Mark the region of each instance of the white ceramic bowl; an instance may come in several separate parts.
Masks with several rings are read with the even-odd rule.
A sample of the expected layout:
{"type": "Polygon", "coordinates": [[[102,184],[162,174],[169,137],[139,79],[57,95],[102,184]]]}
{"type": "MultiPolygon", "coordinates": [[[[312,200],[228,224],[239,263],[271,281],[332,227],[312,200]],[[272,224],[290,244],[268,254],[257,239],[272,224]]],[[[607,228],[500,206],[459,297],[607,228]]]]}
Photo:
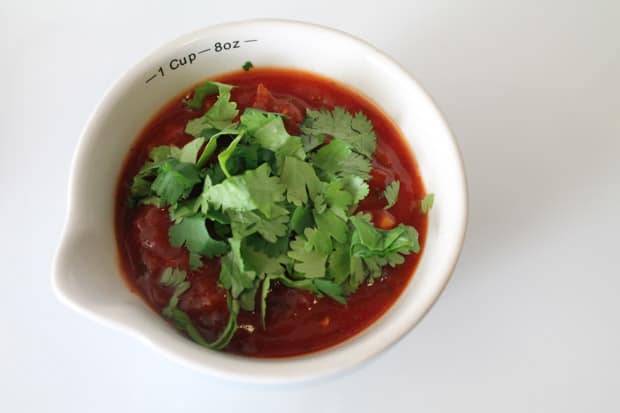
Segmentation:
{"type": "Polygon", "coordinates": [[[368,44],[345,33],[319,26],[297,22],[277,20],[255,20],[213,26],[188,34],[161,47],[146,57],[117,81],[106,94],[86,125],[74,157],[70,179],[68,214],[61,244],[57,252],[53,273],[53,285],[60,299],[73,308],[103,323],[121,329],[181,363],[217,376],[254,382],[290,382],[319,377],[349,368],[377,354],[394,343],[416,325],[437,299],[450,277],[461,249],[466,225],[466,185],[461,157],[453,136],[433,102],[405,70],[393,60],[368,44]],[[414,277],[392,308],[368,329],[342,344],[326,350],[300,357],[262,360],[229,355],[204,349],[182,335],[145,304],[140,297],[131,293],[120,274],[114,230],[114,198],[117,179],[130,146],[142,128],[157,111],[173,97],[200,81],[212,76],[238,69],[247,59],[259,66],[275,66],[304,69],[327,76],[362,92],[386,112],[401,129],[415,155],[427,190],[435,194],[435,204],[430,214],[425,250],[414,277]]]}

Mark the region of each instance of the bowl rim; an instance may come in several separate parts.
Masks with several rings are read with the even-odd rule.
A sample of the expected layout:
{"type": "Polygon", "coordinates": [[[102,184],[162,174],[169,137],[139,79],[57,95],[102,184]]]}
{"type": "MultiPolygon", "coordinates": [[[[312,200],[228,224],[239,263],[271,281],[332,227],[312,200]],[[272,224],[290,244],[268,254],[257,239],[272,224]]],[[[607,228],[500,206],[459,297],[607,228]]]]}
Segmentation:
{"type": "MultiPolygon", "coordinates": [[[[82,129],[70,166],[66,214],[61,237],[52,265],[52,289],[59,300],[72,309],[100,323],[122,331],[138,339],[167,357],[191,368],[221,378],[237,381],[261,383],[291,383],[312,380],[345,372],[380,354],[398,342],[421,321],[434,305],[445,288],[451,277],[463,247],[467,225],[468,206],[467,183],[463,158],[456,140],[443,115],[433,100],[414,77],[397,61],[368,42],[341,30],[319,24],[287,19],[260,18],[233,21],[207,26],[182,35],[151,50],[112,82],[100,99],[82,129]],[[354,356],[344,358],[338,349],[344,344],[355,340],[363,331],[337,345],[320,351],[293,357],[263,359],[238,356],[212,351],[220,360],[213,365],[194,358],[189,345],[197,346],[179,334],[187,343],[164,341],[163,334],[156,338],[154,333],[148,333],[126,321],[109,315],[104,315],[78,302],[63,287],[61,277],[64,256],[63,246],[74,231],[73,212],[79,190],[76,178],[76,172],[84,161],[82,154],[96,135],[90,131],[105,107],[119,94],[144,73],[143,67],[154,57],[179,47],[187,42],[207,36],[212,31],[253,24],[279,25],[319,31],[344,38],[363,47],[364,52],[409,81],[427,102],[447,136],[448,150],[453,152],[460,181],[458,185],[462,190],[462,202],[457,222],[459,226],[453,231],[457,236],[448,257],[449,263],[441,278],[439,287],[425,299],[424,310],[413,319],[407,319],[397,331],[377,345],[363,352],[357,351],[354,356]],[[340,363],[328,363],[329,360],[338,360],[340,363]]],[[[397,301],[402,298],[407,286],[397,301]]]]}

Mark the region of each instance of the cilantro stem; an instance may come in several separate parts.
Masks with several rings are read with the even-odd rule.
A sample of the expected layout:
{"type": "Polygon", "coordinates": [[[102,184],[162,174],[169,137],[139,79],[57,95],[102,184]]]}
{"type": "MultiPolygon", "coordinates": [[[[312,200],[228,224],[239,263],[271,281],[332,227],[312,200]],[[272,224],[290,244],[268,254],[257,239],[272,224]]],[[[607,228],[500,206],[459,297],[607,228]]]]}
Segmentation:
{"type": "Polygon", "coordinates": [[[173,321],[176,327],[180,330],[186,332],[189,337],[198,344],[204,347],[214,350],[221,350],[229,344],[237,328],[237,318],[240,308],[238,300],[231,298],[230,294],[227,295],[227,303],[229,311],[229,319],[219,336],[214,342],[209,343],[202,335],[196,327],[187,313],[178,308],[178,303],[179,297],[190,288],[189,282],[185,280],[186,276],[185,271],[170,268],[166,268],[162,274],[161,284],[175,288],[167,306],[162,311],[162,315],[167,318],[173,321]]]}
{"type": "Polygon", "coordinates": [[[231,175],[228,170],[226,164],[227,161],[231,156],[244,134],[244,131],[241,131],[237,137],[229,144],[229,146],[218,155],[218,161],[222,170],[228,179],[231,175]]]}

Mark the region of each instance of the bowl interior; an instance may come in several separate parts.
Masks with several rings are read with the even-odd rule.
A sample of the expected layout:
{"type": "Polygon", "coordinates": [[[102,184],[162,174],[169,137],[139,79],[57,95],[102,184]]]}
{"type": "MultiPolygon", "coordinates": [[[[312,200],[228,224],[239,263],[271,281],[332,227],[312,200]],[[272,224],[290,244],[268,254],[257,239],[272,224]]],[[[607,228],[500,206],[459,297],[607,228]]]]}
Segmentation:
{"type": "Polygon", "coordinates": [[[75,156],[71,178],[68,220],[55,265],[54,284],[61,298],[73,307],[98,319],[133,333],[167,354],[193,367],[230,378],[259,381],[289,381],[314,377],[349,367],[377,353],[395,341],[416,324],[435,301],[448,280],[459,253],[465,228],[466,200],[464,176],[460,157],[451,134],[431,100],[398,65],[370,46],[343,33],[312,25],[284,21],[260,20],[215,26],[187,35],[160,48],[134,67],[111,88],[87,124],[75,156]],[[412,281],[394,306],[376,323],[353,339],[331,349],[306,356],[279,360],[256,360],[207,351],[180,335],[127,288],[119,272],[114,230],[114,190],[124,159],[132,143],[145,124],[170,99],[197,82],[215,75],[239,69],[247,59],[257,66],[276,66],[308,70],[332,78],[361,92],[383,109],[400,128],[413,151],[428,191],[435,193],[435,204],[430,215],[425,251],[412,281]]]}

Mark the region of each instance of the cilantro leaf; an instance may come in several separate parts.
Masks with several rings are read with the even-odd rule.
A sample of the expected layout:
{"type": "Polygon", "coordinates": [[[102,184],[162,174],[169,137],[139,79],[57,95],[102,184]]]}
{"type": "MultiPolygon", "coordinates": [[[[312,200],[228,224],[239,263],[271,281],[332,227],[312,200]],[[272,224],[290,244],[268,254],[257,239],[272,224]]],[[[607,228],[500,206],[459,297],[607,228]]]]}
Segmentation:
{"type": "Polygon", "coordinates": [[[321,134],[319,135],[309,135],[304,134],[301,137],[303,148],[307,153],[312,151],[324,143],[325,139],[325,136],[321,134]]]}
{"type": "Polygon", "coordinates": [[[234,237],[241,239],[258,232],[264,239],[270,242],[275,242],[280,237],[288,233],[289,214],[287,209],[274,205],[272,208],[272,216],[268,218],[259,212],[249,211],[236,211],[232,210],[228,212],[230,219],[230,223],[234,237]]]}
{"type": "Polygon", "coordinates": [[[229,144],[229,146],[218,155],[218,161],[221,168],[225,175],[230,179],[231,175],[228,170],[226,164],[230,158],[242,137],[243,137],[243,131],[229,144]]]}
{"type": "Polygon", "coordinates": [[[290,222],[290,229],[298,234],[302,234],[307,227],[314,225],[314,220],[312,215],[312,211],[309,206],[303,207],[299,206],[294,209],[290,222]]]}
{"type": "Polygon", "coordinates": [[[353,256],[364,258],[371,258],[375,257],[396,260],[399,258],[391,257],[395,254],[408,254],[411,252],[419,253],[420,248],[418,240],[418,233],[413,227],[400,224],[396,227],[390,230],[384,230],[374,227],[369,220],[362,215],[359,214],[350,218],[350,221],[354,228],[351,243],[351,252],[353,256]]]}
{"type": "Polygon", "coordinates": [[[178,147],[165,145],[156,147],[150,150],[149,155],[150,160],[145,163],[134,177],[130,189],[130,197],[129,202],[130,206],[134,206],[139,203],[144,204],[154,204],[159,206],[162,202],[161,199],[154,197],[155,194],[151,186],[154,178],[157,177],[158,171],[163,161],[170,157],[177,157],[180,151],[178,147]]]}
{"type": "Polygon", "coordinates": [[[169,311],[165,309],[177,306],[179,298],[190,286],[189,282],[186,281],[186,272],[176,268],[166,267],[161,275],[160,283],[165,286],[174,288],[174,291],[170,299],[168,305],[164,309],[164,311],[169,311]]]}
{"type": "Polygon", "coordinates": [[[289,240],[288,234],[277,238],[275,242],[269,242],[262,236],[257,233],[250,235],[244,239],[247,245],[257,250],[262,252],[271,257],[277,257],[283,255],[285,255],[288,250],[289,240]]]}
{"type": "Polygon", "coordinates": [[[284,192],[286,188],[280,182],[280,178],[271,175],[271,169],[268,164],[263,164],[254,170],[246,171],[243,176],[251,194],[252,199],[259,210],[267,216],[271,216],[271,211],[274,204],[284,200],[284,192]]]}
{"type": "Polygon", "coordinates": [[[337,175],[342,177],[351,176],[351,175],[360,177],[364,180],[368,180],[370,177],[370,173],[372,166],[370,160],[358,154],[353,152],[349,157],[341,162],[338,166],[337,175]]]}
{"type": "Polygon", "coordinates": [[[160,279],[160,283],[165,286],[174,288],[173,293],[167,305],[162,311],[163,316],[173,321],[175,325],[179,330],[184,331],[193,340],[201,346],[215,350],[221,349],[227,346],[232,338],[237,327],[237,318],[239,311],[239,306],[238,302],[227,297],[227,302],[229,310],[229,320],[217,339],[211,343],[207,342],[193,324],[188,314],[178,308],[179,297],[190,288],[190,284],[186,279],[186,272],[168,267],[163,272],[160,279]]]}
{"type": "Polygon", "coordinates": [[[290,249],[287,255],[294,260],[294,270],[302,274],[307,278],[321,278],[325,276],[325,268],[327,257],[326,255],[314,250],[308,250],[306,247],[307,240],[302,235],[297,235],[295,239],[290,242],[290,249]]]}
{"type": "Polygon", "coordinates": [[[348,175],[343,178],[343,189],[350,193],[352,197],[352,209],[354,209],[361,200],[365,199],[369,192],[369,187],[367,183],[360,177],[355,175],[348,175]]]}
{"type": "Polygon", "coordinates": [[[274,153],[255,144],[239,143],[226,164],[231,175],[236,175],[246,172],[244,171],[255,169],[262,164],[265,163],[269,164],[270,166],[274,164],[274,153]]]}
{"type": "Polygon", "coordinates": [[[307,110],[305,120],[300,129],[307,135],[314,136],[326,134],[349,145],[357,153],[369,159],[371,158],[376,148],[376,137],[373,130],[372,124],[364,114],[359,112],[353,116],[341,107],[336,107],[333,111],[321,110],[307,110]]]}
{"type": "Polygon", "coordinates": [[[132,206],[136,205],[139,201],[152,195],[153,193],[151,186],[152,182],[153,181],[146,179],[155,175],[155,171],[143,175],[139,174],[134,176],[130,189],[130,193],[129,204],[132,206]]]}
{"type": "Polygon", "coordinates": [[[192,253],[210,258],[223,255],[230,250],[229,245],[225,242],[213,239],[206,228],[206,217],[201,215],[193,215],[195,216],[186,217],[179,223],[172,225],[169,230],[169,236],[170,244],[174,247],[179,247],[184,246],[192,253]]]}
{"type": "Polygon", "coordinates": [[[341,140],[333,140],[328,144],[323,146],[316,152],[312,158],[312,164],[321,171],[322,180],[329,181],[338,177],[345,177],[351,175],[358,176],[364,180],[368,179],[371,168],[371,164],[368,159],[358,154],[353,152],[348,144],[341,140]]]}
{"type": "Polygon", "coordinates": [[[225,180],[221,183],[210,187],[203,193],[205,200],[214,205],[216,208],[225,210],[248,211],[256,209],[260,210],[265,216],[270,217],[272,208],[274,204],[284,200],[284,192],[285,188],[279,181],[277,177],[270,176],[270,168],[268,164],[263,164],[254,170],[246,171],[243,175],[233,176],[225,180]]]}
{"type": "Polygon", "coordinates": [[[394,206],[397,201],[399,193],[400,187],[400,182],[397,180],[389,183],[386,187],[384,191],[384,195],[387,201],[387,205],[383,209],[389,209],[394,206]]]}
{"type": "Polygon", "coordinates": [[[434,194],[430,193],[432,194],[428,194],[422,199],[421,203],[421,207],[422,213],[426,214],[432,208],[434,200],[434,194]]]}
{"type": "Polygon", "coordinates": [[[191,163],[181,162],[173,158],[169,158],[161,163],[158,169],[158,174],[151,186],[154,192],[158,195],[168,204],[174,204],[181,198],[189,195],[193,187],[200,182],[200,175],[195,165],[191,163]]]}
{"type": "Polygon", "coordinates": [[[195,88],[192,98],[189,100],[184,100],[183,103],[188,107],[192,109],[198,109],[202,107],[203,102],[205,98],[214,94],[217,92],[222,93],[229,93],[233,86],[217,82],[210,81],[206,81],[205,83],[195,88]]]}
{"type": "Polygon", "coordinates": [[[346,280],[350,273],[351,268],[350,262],[351,260],[349,248],[349,244],[342,244],[336,243],[333,251],[328,258],[327,273],[328,277],[338,284],[342,283],[346,280]]]}
{"type": "Polygon", "coordinates": [[[340,243],[346,243],[348,239],[349,229],[345,221],[330,209],[329,209],[322,213],[314,212],[314,219],[317,224],[317,226],[320,231],[325,233],[335,240],[340,243]]]}
{"type": "Polygon", "coordinates": [[[319,190],[320,186],[320,182],[311,164],[290,156],[287,156],[284,161],[280,181],[286,188],[287,196],[287,200],[295,205],[300,206],[307,203],[308,199],[308,191],[313,198],[319,190]]]}
{"type": "Polygon", "coordinates": [[[273,281],[277,280],[287,287],[309,291],[318,296],[323,295],[327,295],[341,304],[345,304],[347,300],[340,294],[344,293],[344,288],[331,281],[319,278],[311,279],[306,278],[306,279],[295,280],[283,275],[276,275],[271,277],[273,281]]]}
{"type": "Polygon", "coordinates": [[[244,261],[241,255],[241,240],[233,239],[229,239],[229,243],[231,248],[230,252],[221,258],[221,267],[219,281],[223,288],[229,289],[233,298],[238,298],[245,289],[255,289],[256,272],[250,270],[246,268],[244,261]]]}
{"type": "Polygon", "coordinates": [[[339,215],[349,215],[344,212],[353,204],[353,195],[348,191],[344,189],[345,180],[334,180],[325,186],[324,193],[325,200],[328,206],[334,210],[342,211],[339,215]]]}
{"type": "Polygon", "coordinates": [[[306,251],[314,250],[321,254],[325,255],[325,256],[329,255],[333,247],[332,244],[330,234],[324,231],[321,231],[315,228],[308,227],[304,231],[304,235],[307,241],[305,245],[306,251]]]}
{"type": "Polygon", "coordinates": [[[303,161],[306,159],[306,154],[304,150],[301,142],[301,138],[294,136],[290,136],[288,140],[275,152],[276,166],[276,172],[281,173],[282,168],[284,162],[287,157],[293,157],[303,161]]]}
{"type": "Polygon", "coordinates": [[[224,210],[249,211],[256,209],[257,207],[252,198],[250,190],[244,177],[240,175],[231,177],[226,179],[220,183],[206,188],[202,195],[205,201],[216,208],[224,210]]]}
{"type": "Polygon", "coordinates": [[[152,148],[149,153],[149,157],[155,164],[164,160],[171,157],[178,159],[180,151],[178,147],[170,145],[165,145],[152,148]]]}
{"type": "Polygon", "coordinates": [[[246,244],[243,247],[242,252],[244,260],[248,267],[260,275],[271,275],[284,273],[284,269],[283,265],[289,260],[285,255],[275,257],[271,257],[261,251],[257,250],[246,244]]]}
{"type": "Polygon", "coordinates": [[[218,184],[224,181],[226,177],[219,164],[217,163],[213,163],[202,171],[204,176],[205,176],[205,180],[208,177],[210,181],[210,184],[218,184]]]}
{"type": "Polygon", "coordinates": [[[201,137],[200,138],[196,138],[191,141],[185,145],[181,149],[178,157],[179,161],[184,162],[196,164],[197,159],[199,150],[201,149],[204,143],[205,139],[201,137]]]}
{"type": "Polygon", "coordinates": [[[251,61],[247,61],[242,65],[242,69],[245,71],[249,71],[252,68],[254,67],[251,61]]]}
{"type": "Polygon", "coordinates": [[[233,119],[238,115],[237,104],[230,101],[231,95],[230,91],[232,87],[228,85],[223,85],[227,87],[218,87],[219,91],[218,97],[216,101],[203,116],[190,120],[187,124],[185,130],[186,133],[195,137],[201,137],[204,131],[210,129],[224,130],[233,124],[233,119]]]}
{"type": "Polygon", "coordinates": [[[188,314],[176,307],[171,309],[168,315],[163,315],[172,320],[178,329],[185,332],[193,341],[202,346],[214,350],[220,350],[226,347],[232,339],[237,328],[237,318],[239,311],[239,304],[237,300],[233,300],[229,306],[229,318],[227,323],[223,330],[221,331],[219,336],[214,342],[210,343],[206,341],[199,331],[192,322],[188,314]]]}
{"type": "Polygon", "coordinates": [[[196,214],[200,208],[200,198],[194,198],[188,200],[182,201],[176,204],[169,207],[169,215],[171,220],[175,223],[180,223],[185,217],[192,216],[196,214]]]}
{"type": "MultiPolygon", "coordinates": [[[[341,165],[351,154],[350,146],[346,142],[339,140],[332,140],[332,141],[318,150],[312,158],[312,161],[314,165],[324,171],[330,177],[335,176],[341,165]]],[[[329,178],[324,180],[330,180],[329,178]]]]}
{"type": "Polygon", "coordinates": [[[200,157],[196,162],[196,165],[200,168],[202,168],[213,154],[215,152],[219,138],[226,135],[237,136],[242,132],[236,129],[231,126],[209,136],[207,144],[204,149],[200,157]]]}
{"type": "Polygon", "coordinates": [[[320,292],[328,296],[338,302],[342,304],[346,304],[346,300],[343,296],[343,288],[338,284],[332,281],[323,279],[314,279],[313,282],[320,292]]]}
{"type": "Polygon", "coordinates": [[[281,148],[291,137],[286,130],[282,118],[281,114],[266,112],[256,109],[250,108],[245,110],[240,119],[241,126],[245,128],[252,137],[250,141],[256,143],[261,146],[274,152],[281,148]]]}

